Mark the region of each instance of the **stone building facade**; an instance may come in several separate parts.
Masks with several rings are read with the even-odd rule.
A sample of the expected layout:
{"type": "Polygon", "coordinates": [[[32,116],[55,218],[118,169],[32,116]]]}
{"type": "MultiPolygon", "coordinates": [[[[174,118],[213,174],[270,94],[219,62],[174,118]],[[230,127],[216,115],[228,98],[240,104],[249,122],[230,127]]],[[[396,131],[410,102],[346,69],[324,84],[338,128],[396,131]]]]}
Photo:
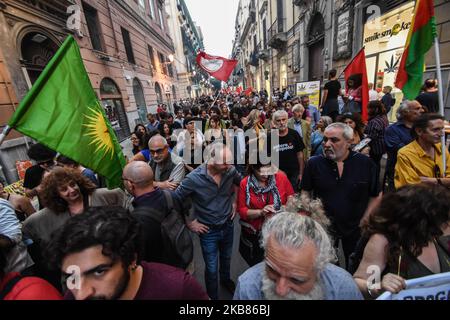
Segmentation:
{"type": "MultiPolygon", "coordinates": [[[[110,120],[120,141],[126,139],[137,123],[145,123],[147,112],[155,112],[158,103],[165,103],[169,105],[180,96],[177,72],[169,57],[175,53],[174,45],[170,36],[164,0],[57,0],[0,0],[0,7],[0,88],[0,126],[3,128],[19,103],[68,34],[73,34],[80,47],[83,60],[93,87],[107,112],[113,110],[114,118],[110,120]],[[76,22],[68,25],[68,20],[76,22]]],[[[17,132],[11,132],[0,148],[0,158],[1,174],[10,182],[17,180],[14,161],[27,159],[25,140],[17,132]]]]}
{"type": "MultiPolygon", "coordinates": [[[[328,70],[336,69],[344,86],[343,70],[360,49],[365,46],[369,82],[378,85],[378,90],[385,85],[393,85],[398,68],[397,60],[401,58],[415,2],[408,0],[390,0],[386,1],[364,0],[337,0],[333,1],[319,0],[241,0],[236,18],[236,35],[234,41],[232,56],[240,61],[233,75],[233,85],[251,86],[258,90],[265,89],[269,92],[276,88],[282,89],[286,87],[295,95],[297,82],[320,80],[322,87],[327,79],[328,70]],[[250,31],[255,29],[257,66],[256,70],[252,70],[251,65],[255,63],[249,54],[255,48],[254,41],[249,41],[249,34],[244,27],[251,24],[250,31]],[[251,14],[253,5],[256,10],[256,17],[251,14]]],[[[450,74],[450,0],[435,0],[434,5],[440,51],[443,82],[444,102],[447,118],[450,114],[449,84],[450,74]]],[[[424,78],[436,78],[436,64],[434,49],[430,49],[426,57],[426,68],[424,78]]],[[[398,104],[402,99],[401,91],[394,88],[398,104]]]]}

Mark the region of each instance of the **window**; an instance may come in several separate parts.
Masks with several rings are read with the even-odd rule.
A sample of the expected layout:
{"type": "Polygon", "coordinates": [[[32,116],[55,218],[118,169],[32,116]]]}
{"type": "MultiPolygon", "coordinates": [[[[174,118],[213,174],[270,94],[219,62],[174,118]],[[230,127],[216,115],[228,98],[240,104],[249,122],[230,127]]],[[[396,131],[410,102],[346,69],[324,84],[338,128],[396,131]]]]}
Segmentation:
{"type": "Polygon", "coordinates": [[[154,52],[153,48],[149,45],[148,46],[148,50],[150,59],[151,73],[152,77],[153,75],[153,71],[156,70],[156,65],[155,61],[154,52]]]}
{"type": "Polygon", "coordinates": [[[108,78],[104,78],[101,82],[100,87],[101,101],[108,119],[111,125],[114,130],[119,141],[125,140],[130,134],[130,130],[120,91],[114,81],[108,78]]]}
{"type": "Polygon", "coordinates": [[[160,86],[158,82],[156,82],[155,85],[155,91],[157,98],[157,103],[159,104],[164,102],[163,100],[162,91],[160,86]]]}
{"type": "Polygon", "coordinates": [[[147,115],[147,108],[146,106],[144,92],[142,86],[140,82],[137,78],[133,78],[133,91],[135,98],[138,113],[141,123],[146,123],[147,121],[146,117],[147,115]]]}
{"type": "Polygon", "coordinates": [[[161,29],[164,30],[164,26],[163,11],[161,6],[158,6],[158,9],[160,21],[161,29]]]}
{"type": "Polygon", "coordinates": [[[170,63],[170,62],[167,58],[167,65],[168,73],[170,77],[174,77],[174,75],[172,63],[170,63]]]}
{"type": "Polygon", "coordinates": [[[166,76],[167,74],[167,66],[164,55],[160,53],[158,53],[159,60],[161,73],[165,74],[166,76]]]}
{"type": "Polygon", "coordinates": [[[153,19],[155,19],[154,9],[154,5],[153,0],[148,0],[149,4],[149,9],[150,17],[153,19]]]}
{"type": "Polygon", "coordinates": [[[263,40],[263,48],[266,49],[267,41],[267,25],[265,17],[262,24],[263,40]]]}
{"type": "Polygon", "coordinates": [[[95,50],[99,51],[103,51],[101,40],[98,16],[97,14],[97,10],[96,10],[83,2],[82,4],[87,24],[88,29],[90,36],[92,47],[95,50]]]}
{"type": "Polygon", "coordinates": [[[124,44],[127,56],[128,61],[133,64],[135,64],[135,60],[132,48],[131,40],[130,39],[130,35],[128,31],[122,27],[121,26],[121,30],[124,44]]]}

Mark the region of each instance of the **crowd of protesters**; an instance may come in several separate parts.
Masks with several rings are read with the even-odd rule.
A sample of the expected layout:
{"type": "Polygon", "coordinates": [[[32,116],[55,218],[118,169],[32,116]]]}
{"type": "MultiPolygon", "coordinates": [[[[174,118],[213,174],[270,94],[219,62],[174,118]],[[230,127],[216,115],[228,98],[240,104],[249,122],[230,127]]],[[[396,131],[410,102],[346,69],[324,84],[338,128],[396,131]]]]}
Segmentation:
{"type": "Polygon", "coordinates": [[[383,89],[383,96],[370,86],[367,122],[362,119],[361,91],[358,76],[348,80],[349,90],[345,95],[333,69],[325,86],[321,105],[313,106],[308,95],[297,97],[285,89],[271,92],[227,93],[174,102],[174,115],[162,104],[155,113],[148,115],[148,123],[137,125],[130,137],[132,151],[122,175],[123,189],[104,189],[103,179],[90,170],[40,144],[32,145],[28,153],[36,164],[27,170],[24,183],[26,197],[9,194],[0,188],[0,297],[6,299],[219,299],[219,284],[239,299],[374,299],[384,291],[397,292],[405,288],[405,280],[450,271],[450,160],[443,168],[441,141],[444,130],[444,118],[437,114],[433,98],[436,91],[435,82],[427,80],[422,94],[415,100],[402,102],[396,110],[397,122],[389,124],[387,116],[395,103],[389,86],[383,89]],[[182,235],[188,229],[192,237],[198,236],[205,265],[205,288],[191,275],[193,266],[178,247],[189,243],[172,241],[175,225],[182,235]],[[233,255],[234,224],[240,222],[239,253],[250,267],[234,283],[230,273],[233,255]],[[371,265],[376,265],[384,272],[379,289],[373,291],[367,284],[371,265]],[[29,199],[37,196],[40,202],[36,213],[29,199]]]}

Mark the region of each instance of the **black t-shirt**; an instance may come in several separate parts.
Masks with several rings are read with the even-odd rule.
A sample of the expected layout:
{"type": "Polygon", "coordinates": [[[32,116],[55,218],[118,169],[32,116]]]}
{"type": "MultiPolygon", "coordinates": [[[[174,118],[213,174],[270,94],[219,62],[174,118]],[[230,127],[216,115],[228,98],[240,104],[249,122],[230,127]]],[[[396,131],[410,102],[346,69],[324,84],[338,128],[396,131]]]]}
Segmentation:
{"type": "Polygon", "coordinates": [[[328,90],[327,99],[328,100],[332,100],[337,99],[338,96],[340,92],[341,86],[338,80],[332,80],[328,82],[327,82],[324,87],[325,90],[328,90]]]}
{"type": "Polygon", "coordinates": [[[437,91],[435,92],[425,92],[420,94],[416,99],[421,105],[426,106],[429,112],[431,113],[435,113],[439,112],[438,92],[437,91]]]}
{"type": "Polygon", "coordinates": [[[350,152],[349,156],[344,162],[343,174],[339,178],[337,163],[322,156],[313,156],[308,162],[304,172],[301,184],[301,190],[312,192],[313,197],[322,199],[327,215],[340,235],[347,236],[358,230],[360,221],[364,214],[371,197],[377,197],[379,193],[379,185],[376,166],[372,160],[366,156],[359,153],[350,152]]]}
{"type": "Polygon", "coordinates": [[[24,181],[23,185],[24,187],[29,189],[33,189],[40,185],[42,178],[43,175],[45,171],[40,165],[36,164],[25,171],[24,181]]]}
{"type": "Polygon", "coordinates": [[[267,150],[269,157],[274,153],[279,153],[279,169],[285,172],[287,176],[299,173],[299,166],[297,156],[297,152],[302,152],[305,148],[303,141],[299,134],[294,130],[289,128],[287,135],[283,137],[279,137],[279,143],[271,147],[271,134],[269,133],[267,140],[267,150]]]}

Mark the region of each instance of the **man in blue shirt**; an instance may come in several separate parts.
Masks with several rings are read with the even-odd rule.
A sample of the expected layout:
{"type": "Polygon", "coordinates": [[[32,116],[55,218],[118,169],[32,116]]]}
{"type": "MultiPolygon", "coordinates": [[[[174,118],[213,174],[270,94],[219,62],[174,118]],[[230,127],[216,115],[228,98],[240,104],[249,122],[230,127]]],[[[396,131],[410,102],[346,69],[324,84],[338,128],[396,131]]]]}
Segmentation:
{"type": "Polygon", "coordinates": [[[160,123],[156,118],[154,114],[150,113],[147,116],[147,118],[149,122],[147,125],[147,129],[150,134],[152,132],[158,130],[159,125],[160,123]]]}
{"type": "Polygon", "coordinates": [[[403,101],[397,111],[397,122],[391,125],[386,129],[384,137],[388,157],[386,166],[384,186],[386,191],[395,191],[394,182],[394,176],[398,150],[405,146],[413,141],[413,138],[411,134],[411,129],[414,122],[424,111],[424,110],[420,103],[414,100],[410,101],[403,101]]]}
{"type": "Polygon", "coordinates": [[[301,103],[305,109],[308,113],[311,119],[311,127],[314,131],[316,128],[316,126],[320,119],[320,113],[317,107],[313,105],[310,104],[310,100],[308,95],[305,95],[301,97],[301,103]]]}
{"type": "Polygon", "coordinates": [[[322,300],[362,300],[362,295],[351,275],[344,270],[332,264],[335,259],[335,253],[332,244],[328,235],[319,223],[308,217],[293,213],[283,212],[275,215],[264,224],[262,231],[262,244],[265,249],[265,261],[258,264],[249,269],[239,277],[234,297],[235,300],[322,300]]]}
{"type": "Polygon", "coordinates": [[[188,225],[191,230],[199,235],[205,266],[205,281],[209,297],[214,300],[218,299],[218,255],[220,259],[220,281],[229,291],[234,292],[234,284],[230,277],[230,270],[233,241],[233,221],[236,210],[236,205],[232,200],[240,184],[241,176],[232,165],[232,152],[221,143],[214,143],[209,146],[211,159],[187,175],[173,195],[182,203],[188,196],[192,199],[194,218],[188,225]]]}

